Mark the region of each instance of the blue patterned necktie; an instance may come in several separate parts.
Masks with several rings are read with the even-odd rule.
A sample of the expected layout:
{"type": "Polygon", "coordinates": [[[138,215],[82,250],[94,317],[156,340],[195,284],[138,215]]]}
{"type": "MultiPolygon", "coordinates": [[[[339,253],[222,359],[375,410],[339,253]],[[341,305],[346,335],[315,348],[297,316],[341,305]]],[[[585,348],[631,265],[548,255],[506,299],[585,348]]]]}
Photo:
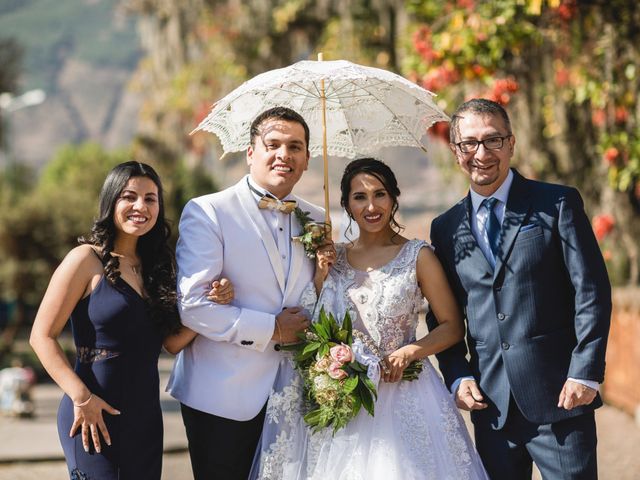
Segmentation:
{"type": "Polygon", "coordinates": [[[494,211],[494,208],[499,199],[491,197],[484,200],[481,205],[487,209],[488,213],[487,217],[485,220],[485,229],[489,243],[490,248],[495,260],[497,254],[501,227],[500,223],[494,211]]]}

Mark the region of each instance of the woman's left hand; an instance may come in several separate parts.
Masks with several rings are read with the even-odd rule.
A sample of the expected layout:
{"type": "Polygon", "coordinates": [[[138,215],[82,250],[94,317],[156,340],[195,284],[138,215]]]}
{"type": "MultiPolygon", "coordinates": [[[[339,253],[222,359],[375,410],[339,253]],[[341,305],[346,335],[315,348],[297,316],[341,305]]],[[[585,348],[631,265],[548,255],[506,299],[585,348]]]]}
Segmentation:
{"type": "Polygon", "coordinates": [[[384,357],[381,363],[382,377],[383,381],[391,383],[400,381],[404,371],[407,367],[413,361],[410,354],[403,347],[384,357]]]}
{"type": "Polygon", "coordinates": [[[323,280],[326,278],[331,267],[335,261],[336,257],[336,250],[333,241],[329,241],[317,249],[316,254],[316,271],[323,280]]]}
{"type": "Polygon", "coordinates": [[[316,266],[314,276],[314,284],[316,289],[316,293],[319,294],[322,288],[322,285],[328,274],[330,269],[335,261],[336,257],[336,250],[333,241],[329,241],[318,248],[316,252],[316,266]]]}
{"type": "Polygon", "coordinates": [[[225,305],[230,303],[234,297],[234,289],[231,281],[225,278],[221,278],[223,279],[212,281],[211,288],[206,295],[207,299],[216,303],[225,305]]]}

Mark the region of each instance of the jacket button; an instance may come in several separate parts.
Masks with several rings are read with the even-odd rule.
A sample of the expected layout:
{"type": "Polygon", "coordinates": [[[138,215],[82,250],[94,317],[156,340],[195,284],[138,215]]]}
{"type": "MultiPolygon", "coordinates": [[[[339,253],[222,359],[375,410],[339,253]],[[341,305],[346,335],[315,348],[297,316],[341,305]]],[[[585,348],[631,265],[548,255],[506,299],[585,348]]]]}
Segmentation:
{"type": "Polygon", "coordinates": [[[507,342],[503,342],[502,344],[502,348],[503,350],[507,350],[511,347],[510,346],[507,342]]]}
{"type": "Polygon", "coordinates": [[[501,313],[498,313],[497,318],[500,320],[504,320],[506,318],[505,314],[501,313]]]}

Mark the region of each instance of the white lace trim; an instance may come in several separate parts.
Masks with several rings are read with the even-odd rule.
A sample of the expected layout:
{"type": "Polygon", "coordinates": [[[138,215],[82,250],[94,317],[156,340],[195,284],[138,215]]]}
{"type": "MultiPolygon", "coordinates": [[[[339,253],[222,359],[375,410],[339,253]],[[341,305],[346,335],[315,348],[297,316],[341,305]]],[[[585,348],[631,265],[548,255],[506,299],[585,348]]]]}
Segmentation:
{"type": "Polygon", "coordinates": [[[320,81],[325,80],[327,140],[328,154],[349,158],[359,155],[372,155],[385,146],[420,146],[420,139],[434,122],[450,120],[433,100],[433,94],[403,77],[385,70],[357,65],[346,61],[331,61],[325,62],[301,61],[289,67],[266,72],[251,79],[214,104],[211,112],[196,129],[214,133],[219,137],[225,152],[247,150],[250,138],[249,131],[252,121],[261,113],[269,108],[277,106],[289,107],[301,114],[310,126],[310,152],[313,157],[322,154],[322,113],[320,97],[320,81]]]}

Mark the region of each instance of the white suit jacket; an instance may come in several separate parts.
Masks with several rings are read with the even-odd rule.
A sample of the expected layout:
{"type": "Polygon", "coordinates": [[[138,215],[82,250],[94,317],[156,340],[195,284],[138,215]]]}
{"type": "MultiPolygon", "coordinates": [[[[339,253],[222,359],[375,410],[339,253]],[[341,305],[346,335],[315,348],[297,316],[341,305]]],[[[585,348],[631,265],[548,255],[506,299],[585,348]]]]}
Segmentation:
{"type": "MultiPolygon", "coordinates": [[[[226,418],[243,421],[254,418],[265,404],[274,381],[280,358],[271,339],[275,326],[275,317],[285,307],[297,306],[304,290],[312,280],[315,264],[305,256],[302,245],[297,241],[292,244],[289,273],[285,270],[272,233],[257,206],[257,198],[250,192],[245,176],[241,181],[226,190],[193,199],[185,206],[180,220],[177,250],[179,307],[182,323],[200,334],[177,357],[167,389],[173,397],[192,408],[226,418]],[[223,277],[230,279],[234,286],[235,295],[231,305],[220,305],[205,299],[211,281],[223,277]]],[[[311,217],[321,222],[324,214],[320,208],[296,197],[300,209],[311,212],[311,217]]],[[[292,213],[291,234],[297,236],[302,227],[292,213]]]]}

